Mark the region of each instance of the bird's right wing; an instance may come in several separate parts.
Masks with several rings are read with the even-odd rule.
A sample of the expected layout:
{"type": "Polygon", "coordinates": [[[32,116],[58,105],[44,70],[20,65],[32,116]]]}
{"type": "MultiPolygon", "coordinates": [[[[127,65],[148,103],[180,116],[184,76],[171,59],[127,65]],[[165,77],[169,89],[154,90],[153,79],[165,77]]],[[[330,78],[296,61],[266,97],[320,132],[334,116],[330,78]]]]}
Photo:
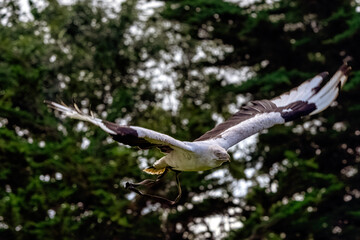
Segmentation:
{"type": "Polygon", "coordinates": [[[134,126],[122,126],[115,123],[109,122],[95,117],[92,111],[90,116],[82,112],[76,104],[71,107],[63,103],[58,103],[50,101],[44,101],[48,106],[63,113],[67,117],[80,120],[89,122],[99,127],[103,130],[108,133],[112,136],[114,140],[124,144],[132,146],[136,146],[142,149],[148,149],[153,147],[157,147],[163,152],[167,153],[171,152],[175,148],[177,148],[188,151],[192,151],[192,148],[184,142],[180,141],[169,136],[152,130],[140,127],[134,126]]]}
{"type": "Polygon", "coordinates": [[[244,139],[264,129],[269,128],[276,124],[280,124],[297,119],[303,116],[315,114],[327,108],[333,101],[337,97],[340,90],[348,78],[348,74],[351,69],[345,62],[328,82],[323,81],[329,73],[322,73],[306,81],[299,86],[283,94],[276,98],[269,100],[254,101],[250,106],[243,107],[229,119],[207,132],[195,141],[210,141],[221,146],[226,149],[234,145],[244,139]]]}

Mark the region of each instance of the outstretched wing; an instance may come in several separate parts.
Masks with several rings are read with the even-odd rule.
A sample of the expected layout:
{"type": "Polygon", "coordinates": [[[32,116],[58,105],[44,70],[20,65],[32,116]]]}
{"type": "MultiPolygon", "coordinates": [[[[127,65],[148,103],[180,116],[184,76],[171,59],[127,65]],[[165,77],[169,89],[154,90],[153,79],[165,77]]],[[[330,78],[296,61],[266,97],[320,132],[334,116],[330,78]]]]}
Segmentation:
{"type": "Polygon", "coordinates": [[[226,149],[234,145],[244,139],[264,129],[269,128],[276,124],[281,124],[301,117],[302,116],[315,114],[327,108],[336,98],[341,88],[347,80],[350,69],[345,62],[329,81],[325,83],[324,79],[329,75],[325,72],[320,74],[306,81],[299,86],[271,100],[263,100],[251,102],[251,105],[243,107],[229,119],[207,132],[195,141],[212,141],[226,149]]]}
{"type": "Polygon", "coordinates": [[[148,149],[154,147],[158,147],[162,151],[166,153],[170,152],[175,148],[191,151],[192,150],[190,146],[183,142],[175,139],[169,136],[155,131],[140,127],[134,126],[122,126],[115,123],[109,122],[95,117],[91,111],[91,115],[87,115],[80,110],[76,104],[73,105],[73,107],[68,106],[63,103],[60,104],[55,102],[49,101],[44,101],[49,107],[64,113],[66,117],[70,117],[71,118],[89,122],[99,127],[103,130],[111,135],[113,139],[121,143],[132,146],[136,146],[142,149],[148,149]]]}

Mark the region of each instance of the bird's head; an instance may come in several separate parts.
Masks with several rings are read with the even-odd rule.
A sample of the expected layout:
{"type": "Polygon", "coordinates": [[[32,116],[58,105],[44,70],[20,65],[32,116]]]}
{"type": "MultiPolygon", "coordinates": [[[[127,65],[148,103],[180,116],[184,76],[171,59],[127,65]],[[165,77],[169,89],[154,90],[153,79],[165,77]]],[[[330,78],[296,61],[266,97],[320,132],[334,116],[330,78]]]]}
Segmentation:
{"type": "Polygon", "coordinates": [[[215,160],[217,161],[226,162],[230,161],[230,156],[225,149],[217,145],[212,145],[211,147],[210,145],[210,150],[213,154],[215,160]]]}

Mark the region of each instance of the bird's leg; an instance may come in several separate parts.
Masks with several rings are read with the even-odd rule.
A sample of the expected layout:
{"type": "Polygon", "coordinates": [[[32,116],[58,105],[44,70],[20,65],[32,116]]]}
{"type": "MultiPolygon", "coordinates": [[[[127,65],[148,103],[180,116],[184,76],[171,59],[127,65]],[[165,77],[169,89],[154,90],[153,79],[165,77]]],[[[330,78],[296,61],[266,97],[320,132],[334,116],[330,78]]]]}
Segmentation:
{"type": "Polygon", "coordinates": [[[163,174],[162,174],[155,179],[156,180],[148,179],[144,180],[138,183],[131,183],[127,182],[125,185],[125,188],[130,190],[142,196],[149,197],[162,201],[164,201],[171,205],[175,205],[179,200],[182,194],[181,186],[180,184],[179,177],[180,171],[172,170],[175,172],[176,176],[176,180],[178,191],[179,192],[177,197],[173,201],[163,197],[145,193],[142,192],[136,187],[141,186],[146,186],[148,187],[153,185],[159,181],[165,176],[168,171],[168,169],[166,169],[163,174]]]}
{"type": "Polygon", "coordinates": [[[148,187],[153,185],[161,180],[168,172],[168,168],[166,168],[165,171],[154,180],[152,179],[146,179],[140,182],[136,183],[134,183],[126,182],[125,187],[127,189],[134,188],[140,186],[146,186],[148,187]]]}
{"type": "Polygon", "coordinates": [[[176,176],[175,175],[178,191],[178,196],[174,199],[176,200],[172,201],[172,205],[176,204],[178,202],[182,195],[182,191],[180,182],[179,177],[179,176],[181,172],[181,171],[172,170],[175,172],[176,176]]]}

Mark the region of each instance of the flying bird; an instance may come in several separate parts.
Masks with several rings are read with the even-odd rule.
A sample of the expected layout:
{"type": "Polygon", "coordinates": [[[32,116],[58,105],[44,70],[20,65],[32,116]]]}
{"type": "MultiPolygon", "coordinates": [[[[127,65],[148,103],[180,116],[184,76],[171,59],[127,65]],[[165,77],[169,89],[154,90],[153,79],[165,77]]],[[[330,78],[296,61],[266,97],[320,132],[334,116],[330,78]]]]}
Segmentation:
{"type": "Polygon", "coordinates": [[[325,81],[329,74],[325,72],[319,74],[303,83],[299,86],[273,99],[254,101],[243,107],[230,118],[212,129],[193,141],[181,141],[167,135],[148,129],[136,126],[125,126],[99,119],[90,111],[89,115],[81,111],[77,105],[67,106],[63,102],[59,103],[48,101],[44,101],[48,106],[63,113],[67,117],[92,123],[111,135],[114,140],[129,146],[134,146],[144,149],[156,147],[165,154],[158,160],[150,167],[143,170],[148,174],[159,175],[155,180],[147,179],[138,183],[126,183],[125,187],[143,196],[147,196],[166,201],[171,204],[177,203],[181,196],[181,189],[179,175],[182,171],[203,171],[218,167],[225,162],[229,162],[230,158],[227,149],[248,137],[264,129],[270,128],[276,124],[282,124],[299,118],[303,116],[316,114],[327,108],[337,97],[341,88],[347,80],[351,68],[345,62],[329,80],[325,81]],[[178,191],[178,195],[173,201],[162,197],[144,193],[137,188],[141,186],[149,186],[159,181],[169,170],[175,171],[178,191]]]}

